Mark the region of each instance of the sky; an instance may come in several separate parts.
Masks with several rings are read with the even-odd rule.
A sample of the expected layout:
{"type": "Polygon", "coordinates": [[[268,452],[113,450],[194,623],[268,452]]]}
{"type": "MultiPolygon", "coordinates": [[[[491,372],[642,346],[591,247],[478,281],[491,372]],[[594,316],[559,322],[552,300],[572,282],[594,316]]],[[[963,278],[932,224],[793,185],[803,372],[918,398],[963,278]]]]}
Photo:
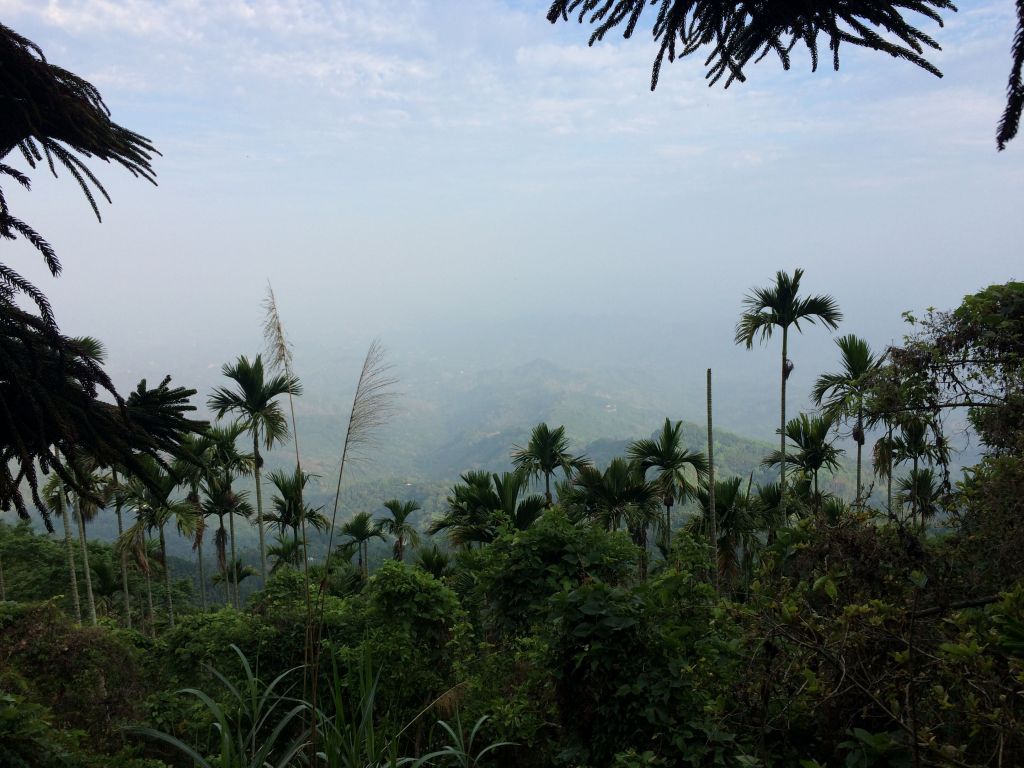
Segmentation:
{"type": "MultiPolygon", "coordinates": [[[[66,270],[51,280],[30,248],[6,245],[9,260],[49,295],[66,332],[94,334],[106,342],[112,367],[127,377],[209,367],[260,348],[261,298],[271,281],[296,350],[363,349],[373,335],[412,355],[434,347],[486,357],[488,349],[608,362],[635,349],[692,363],[694,387],[707,366],[734,367],[758,357],[747,385],[756,390],[777,364],[774,354],[752,356],[731,343],[743,294],[783,269],[805,268],[805,290],[835,295],[846,317],[842,331],[860,333],[879,347],[900,336],[902,310],[955,306],[966,293],[1020,276],[1024,137],[997,154],[993,136],[1003,103],[1013,25],[1013,2],[964,1],[943,27],[919,21],[943,47],[929,56],[945,74],[942,79],[883,54],[844,48],[839,73],[826,66],[813,74],[803,51],[787,73],[771,57],[749,68],[747,83],[707,88],[700,56],[665,66],[656,92],[650,92],[650,14],[630,41],[614,35],[588,49],[589,27],[545,20],[548,0],[123,0],[0,0],[2,22],[39,44],[50,60],[98,86],[117,121],[150,138],[159,150],[156,188],[114,167],[95,166],[113,201],[98,224],[72,181],[34,171],[32,192],[10,191],[12,210],[52,240],[66,270]]],[[[824,354],[828,336],[807,343],[824,354]]]]}

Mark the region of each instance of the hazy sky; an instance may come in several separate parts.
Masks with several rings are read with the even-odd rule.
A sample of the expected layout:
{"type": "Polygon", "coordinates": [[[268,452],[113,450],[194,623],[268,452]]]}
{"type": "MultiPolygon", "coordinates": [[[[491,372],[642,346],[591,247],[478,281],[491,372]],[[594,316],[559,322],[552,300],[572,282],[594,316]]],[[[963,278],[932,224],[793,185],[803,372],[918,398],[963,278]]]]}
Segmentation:
{"type": "Polygon", "coordinates": [[[11,193],[14,211],[50,238],[66,266],[57,282],[45,277],[33,252],[5,245],[14,262],[52,297],[63,327],[107,340],[112,362],[121,365],[148,346],[168,357],[155,364],[172,371],[190,354],[215,358],[259,349],[260,302],[267,279],[273,282],[297,347],[361,347],[376,332],[400,345],[430,336],[431,327],[516,330],[547,336],[546,353],[579,352],[557,319],[568,313],[598,326],[624,318],[662,345],[666,356],[696,355],[695,370],[744,353],[731,344],[742,295],[781,268],[805,267],[807,289],[833,293],[849,319],[842,330],[869,335],[879,346],[900,332],[901,309],[954,306],[965,293],[1021,275],[1024,137],[997,155],[993,137],[1004,94],[1013,24],[1013,2],[965,2],[944,28],[920,21],[944,48],[931,56],[945,74],[943,80],[884,55],[845,48],[840,72],[811,72],[804,52],[787,73],[772,58],[750,68],[748,83],[708,90],[699,57],[665,67],[657,92],[648,91],[653,46],[647,25],[629,42],[617,36],[588,50],[588,27],[546,22],[547,0],[168,0],[0,0],[0,19],[41,45],[50,60],[96,83],[118,121],[151,138],[164,156],[155,159],[159,188],[136,181],[115,167],[97,168],[114,201],[98,225],[69,178],[54,182],[37,169],[31,194],[11,193]]]}

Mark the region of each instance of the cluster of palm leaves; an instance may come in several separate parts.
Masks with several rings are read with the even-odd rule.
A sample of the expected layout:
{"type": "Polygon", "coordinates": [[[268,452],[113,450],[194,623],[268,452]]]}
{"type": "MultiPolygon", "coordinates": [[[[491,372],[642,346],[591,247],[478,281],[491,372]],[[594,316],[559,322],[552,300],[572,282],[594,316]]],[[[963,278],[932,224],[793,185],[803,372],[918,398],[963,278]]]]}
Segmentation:
{"type": "Polygon", "coordinates": [[[365,511],[357,513],[340,527],[340,533],[348,538],[339,547],[340,552],[346,560],[353,554],[358,555],[358,568],[364,578],[368,577],[369,557],[369,542],[374,539],[385,539],[389,536],[393,538],[393,554],[395,561],[404,561],[407,547],[418,547],[420,542],[419,532],[412,520],[412,516],[423,507],[416,501],[402,501],[398,499],[391,499],[382,503],[390,516],[374,519],[371,513],[365,511]]]}

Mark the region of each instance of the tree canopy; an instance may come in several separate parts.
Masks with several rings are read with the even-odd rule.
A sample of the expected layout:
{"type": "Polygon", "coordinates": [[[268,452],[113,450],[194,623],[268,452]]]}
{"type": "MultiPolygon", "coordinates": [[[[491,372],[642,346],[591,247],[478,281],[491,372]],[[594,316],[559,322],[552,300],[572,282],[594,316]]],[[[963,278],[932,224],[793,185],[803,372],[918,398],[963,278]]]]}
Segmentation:
{"type": "MultiPolygon", "coordinates": [[[[575,16],[579,22],[593,26],[589,45],[602,40],[611,31],[621,27],[625,38],[631,37],[648,9],[653,12],[652,36],[659,47],[652,67],[651,90],[656,88],[663,63],[701,52],[706,54],[707,78],[710,86],[724,80],[725,88],[735,81],[746,82],[746,67],[774,53],[785,70],[791,67],[794,50],[802,44],[809,56],[812,71],[817,70],[822,43],[830,50],[833,68],[839,70],[840,49],[843,44],[876,50],[911,63],[941,78],[942,73],[925,55],[941,49],[939,43],[917,25],[920,19],[943,27],[943,15],[958,10],[951,0],[814,0],[807,2],[725,2],[721,0],[553,0],[546,17],[553,23],[575,16]]],[[[1016,0],[1018,23],[1011,50],[1011,65],[1005,109],[997,129],[997,145],[1000,150],[1016,135],[1024,102],[1024,2],[1016,0]]]]}

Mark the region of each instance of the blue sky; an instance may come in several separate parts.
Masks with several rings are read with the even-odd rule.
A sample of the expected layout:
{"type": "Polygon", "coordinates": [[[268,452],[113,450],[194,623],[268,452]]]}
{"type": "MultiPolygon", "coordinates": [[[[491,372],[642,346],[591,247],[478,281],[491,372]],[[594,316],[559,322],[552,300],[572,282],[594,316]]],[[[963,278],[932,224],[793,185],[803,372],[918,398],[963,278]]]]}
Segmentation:
{"type": "Polygon", "coordinates": [[[943,29],[921,20],[944,48],[931,57],[945,73],[943,80],[881,54],[845,49],[838,74],[828,66],[812,74],[802,53],[788,73],[770,58],[750,69],[747,84],[708,89],[699,57],[665,66],[657,92],[647,89],[654,50],[646,25],[629,42],[617,37],[587,49],[588,27],[546,22],[547,0],[356,0],[333,2],[313,0],[0,0],[0,19],[41,45],[50,60],[95,82],[118,121],[150,137],[164,155],[155,161],[160,187],[152,188],[112,168],[97,168],[114,200],[99,226],[67,178],[54,183],[37,170],[31,194],[12,193],[15,210],[54,242],[67,270],[58,282],[45,277],[31,251],[15,249],[21,267],[51,295],[64,328],[105,339],[118,366],[149,345],[174,356],[204,355],[213,360],[259,348],[260,297],[272,279],[296,342],[363,345],[373,333],[400,339],[436,321],[481,325],[563,313],[591,316],[597,324],[652,317],[652,329],[702,352],[695,370],[745,353],[731,345],[742,294],[783,268],[805,267],[809,290],[834,293],[849,318],[842,331],[863,333],[880,346],[900,333],[901,310],[955,305],[964,294],[1020,275],[1024,138],[997,155],[993,138],[1008,70],[1013,2],[965,2],[943,29]]]}

